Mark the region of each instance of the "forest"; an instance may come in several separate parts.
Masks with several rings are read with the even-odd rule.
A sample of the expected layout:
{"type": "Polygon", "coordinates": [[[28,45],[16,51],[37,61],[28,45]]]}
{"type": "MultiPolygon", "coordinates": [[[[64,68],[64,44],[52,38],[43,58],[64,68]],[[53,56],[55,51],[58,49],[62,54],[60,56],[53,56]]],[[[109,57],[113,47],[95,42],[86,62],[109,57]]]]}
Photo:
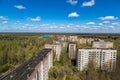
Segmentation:
{"type": "Polygon", "coordinates": [[[41,38],[42,35],[40,34],[35,35],[37,34],[0,34],[0,75],[4,75],[2,74],[3,72],[5,76],[5,74],[9,73],[9,72],[17,67],[25,61],[32,57],[32,55],[36,53],[42,49],[44,48],[44,44],[47,43],[52,43],[53,39],[55,38],[51,37],[53,38],[41,38]]]}
{"type": "MultiPolygon", "coordinates": [[[[46,35],[48,34],[36,34],[30,33],[32,34],[26,33],[5,33],[1,33],[0,36],[0,73],[1,77],[3,75],[9,74],[8,73],[13,70],[25,61],[29,59],[32,55],[36,53],[42,49],[44,48],[44,44],[49,43],[53,43],[53,40],[56,40],[56,36],[55,35],[61,35],[59,34],[51,34],[55,36],[48,38],[41,38],[41,36],[46,35]]],[[[114,42],[114,48],[117,49],[118,54],[117,55],[117,64],[115,72],[111,72],[99,71],[93,66],[95,66],[94,63],[90,62],[88,66],[88,71],[83,71],[81,72],[77,70],[76,66],[74,66],[70,59],[67,56],[67,48],[63,48],[62,51],[61,58],[60,56],[60,61],[54,61],[54,64],[52,68],[50,69],[49,74],[49,80],[120,80],[120,39],[119,35],[116,35],[109,37],[109,35],[102,35],[98,36],[94,34],[94,36],[90,35],[93,38],[100,37],[98,38],[103,39],[106,41],[110,41],[114,42]]],[[[81,45],[77,44],[77,47],[89,47],[92,45],[86,44],[81,45]]],[[[64,34],[68,36],[70,35],[68,34],[64,34]]],[[[80,35],[77,36],[81,37],[80,35]]],[[[86,37],[85,34],[84,37],[86,37]]]]}

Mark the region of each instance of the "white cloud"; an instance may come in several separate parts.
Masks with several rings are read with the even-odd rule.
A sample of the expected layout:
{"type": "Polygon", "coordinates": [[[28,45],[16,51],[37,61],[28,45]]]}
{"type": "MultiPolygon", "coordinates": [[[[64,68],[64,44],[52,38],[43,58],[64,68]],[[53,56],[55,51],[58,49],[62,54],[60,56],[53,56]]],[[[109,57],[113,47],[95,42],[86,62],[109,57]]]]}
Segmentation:
{"type": "Polygon", "coordinates": [[[3,16],[0,16],[0,20],[7,20],[9,19],[3,16]]]}
{"type": "Polygon", "coordinates": [[[96,23],[94,22],[89,22],[85,24],[91,25],[94,25],[96,23]]]}
{"type": "Polygon", "coordinates": [[[62,29],[66,27],[61,26],[60,28],[62,29]]]}
{"type": "Polygon", "coordinates": [[[71,18],[75,17],[79,17],[79,14],[75,13],[77,12],[73,12],[69,14],[68,17],[72,17],[71,18]]]}
{"type": "Polygon", "coordinates": [[[95,0],[92,0],[88,2],[84,2],[82,5],[82,7],[87,7],[85,6],[89,7],[87,6],[93,6],[95,4],[95,0]]]}
{"type": "Polygon", "coordinates": [[[22,22],[18,20],[13,24],[22,24],[22,22]]]}
{"type": "Polygon", "coordinates": [[[111,22],[109,21],[103,21],[104,24],[109,24],[111,22]]]}
{"type": "Polygon", "coordinates": [[[71,5],[75,5],[79,2],[76,0],[67,0],[67,3],[70,3],[71,5]]]}
{"type": "Polygon", "coordinates": [[[15,5],[14,7],[21,10],[24,9],[26,9],[26,7],[21,5],[15,5]]]}
{"type": "Polygon", "coordinates": [[[100,23],[97,25],[102,26],[103,26],[103,23],[100,23]]]}
{"type": "Polygon", "coordinates": [[[116,27],[112,26],[109,26],[109,28],[114,29],[116,27]]]}
{"type": "Polygon", "coordinates": [[[7,21],[3,21],[2,24],[7,24],[9,22],[7,21]]]}
{"type": "Polygon", "coordinates": [[[113,25],[118,25],[120,23],[115,22],[113,23],[111,24],[113,25]]]}
{"type": "Polygon", "coordinates": [[[70,28],[70,25],[65,26],[68,28],[70,28]]]}
{"type": "Polygon", "coordinates": [[[103,20],[117,20],[118,18],[114,16],[104,16],[106,17],[101,17],[98,19],[103,20]]]}
{"type": "Polygon", "coordinates": [[[37,18],[30,18],[30,21],[39,22],[41,20],[39,16],[35,17],[37,18]]]}
{"type": "Polygon", "coordinates": [[[44,27],[49,26],[49,24],[42,24],[39,26],[44,27]]]}

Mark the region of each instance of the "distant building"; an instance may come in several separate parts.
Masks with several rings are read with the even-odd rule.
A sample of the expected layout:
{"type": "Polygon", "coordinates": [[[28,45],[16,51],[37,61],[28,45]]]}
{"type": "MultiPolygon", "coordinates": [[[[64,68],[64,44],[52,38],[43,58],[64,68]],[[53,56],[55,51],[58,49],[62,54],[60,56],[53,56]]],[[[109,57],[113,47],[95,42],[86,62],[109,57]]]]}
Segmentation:
{"type": "Polygon", "coordinates": [[[93,44],[91,43],[95,40],[92,38],[87,38],[87,43],[89,44],[93,44]]]}
{"type": "Polygon", "coordinates": [[[55,43],[57,44],[45,44],[45,48],[50,48],[55,52],[56,56],[57,57],[55,57],[58,62],[60,60],[61,50],[62,52],[62,47],[60,43],[55,43]]]}
{"type": "Polygon", "coordinates": [[[60,59],[61,51],[62,49],[61,44],[54,44],[54,49],[56,54],[56,58],[58,62],[60,59]]]}
{"type": "Polygon", "coordinates": [[[88,43],[89,44],[93,44],[91,43],[95,40],[92,38],[80,38],[79,41],[80,44],[84,44],[88,43]]]}
{"type": "Polygon", "coordinates": [[[67,48],[68,44],[68,42],[61,42],[63,48],[67,48]]]}
{"type": "Polygon", "coordinates": [[[60,36],[58,36],[58,40],[63,41],[67,41],[67,37],[64,35],[60,36]]]}
{"type": "Polygon", "coordinates": [[[68,44],[68,57],[71,59],[75,59],[76,57],[76,44],[71,42],[68,44]]]}
{"type": "Polygon", "coordinates": [[[95,62],[96,65],[98,69],[102,70],[113,71],[115,70],[116,64],[117,50],[109,49],[105,49],[101,48],[103,49],[99,48],[80,48],[79,50],[78,48],[77,57],[77,66],[78,70],[82,71],[87,69],[89,61],[91,61],[95,62]]]}
{"type": "Polygon", "coordinates": [[[72,42],[74,42],[78,41],[78,37],[76,36],[69,36],[68,40],[72,42]]]}
{"type": "Polygon", "coordinates": [[[52,44],[61,44],[61,41],[56,40],[52,42],[54,43],[52,44]]]}
{"type": "Polygon", "coordinates": [[[0,80],[48,80],[48,74],[49,70],[53,65],[53,54],[51,50],[52,49],[43,49],[42,51],[36,54],[30,59],[22,64],[17,68],[9,74],[6,76],[2,78],[0,78],[0,80]]]}
{"type": "Polygon", "coordinates": [[[92,47],[95,48],[113,48],[113,42],[109,42],[99,41],[95,41],[92,43],[92,47]]]}
{"type": "Polygon", "coordinates": [[[79,41],[80,44],[86,44],[87,42],[88,41],[84,38],[80,38],[79,41]]]}

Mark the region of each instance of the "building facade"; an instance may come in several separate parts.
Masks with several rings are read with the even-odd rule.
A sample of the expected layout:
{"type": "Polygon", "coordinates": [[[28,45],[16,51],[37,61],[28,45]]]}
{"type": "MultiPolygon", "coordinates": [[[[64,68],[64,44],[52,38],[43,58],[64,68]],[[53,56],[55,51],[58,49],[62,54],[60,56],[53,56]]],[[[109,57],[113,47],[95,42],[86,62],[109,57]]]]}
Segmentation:
{"type": "Polygon", "coordinates": [[[83,71],[81,70],[86,70],[88,66],[89,61],[91,61],[95,62],[96,67],[100,70],[114,71],[116,66],[116,60],[117,54],[117,50],[109,49],[105,48],[107,49],[95,48],[80,48],[82,49],[78,49],[77,56],[77,66],[78,70],[83,71]]]}
{"type": "Polygon", "coordinates": [[[95,48],[113,48],[113,42],[109,42],[99,41],[95,41],[92,43],[92,47],[95,48]]]}
{"type": "Polygon", "coordinates": [[[68,39],[69,41],[74,42],[78,41],[78,37],[76,36],[69,36],[68,39]]]}
{"type": "Polygon", "coordinates": [[[80,38],[79,41],[80,44],[84,44],[88,43],[89,44],[93,44],[91,43],[95,40],[92,38],[80,38]]]}
{"type": "Polygon", "coordinates": [[[76,44],[71,42],[71,43],[68,44],[68,57],[71,59],[75,59],[76,57],[76,44]]]}
{"type": "Polygon", "coordinates": [[[53,65],[53,53],[51,49],[43,49],[43,50],[36,54],[31,58],[27,61],[22,64],[17,68],[9,74],[2,78],[0,80],[48,80],[48,74],[49,70],[53,65]]]}
{"type": "Polygon", "coordinates": [[[62,49],[62,45],[60,43],[56,43],[54,44],[45,44],[45,48],[49,48],[52,49],[56,56],[55,57],[58,62],[60,59],[60,57],[62,49]]]}

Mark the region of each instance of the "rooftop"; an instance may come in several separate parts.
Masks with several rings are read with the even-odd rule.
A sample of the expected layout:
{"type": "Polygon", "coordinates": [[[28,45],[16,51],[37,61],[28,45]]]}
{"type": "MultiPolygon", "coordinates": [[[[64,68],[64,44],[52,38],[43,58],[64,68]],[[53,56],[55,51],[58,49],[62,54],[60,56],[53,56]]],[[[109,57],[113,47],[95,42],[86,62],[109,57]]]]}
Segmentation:
{"type": "Polygon", "coordinates": [[[39,62],[41,61],[45,58],[49,51],[50,53],[51,49],[43,49],[43,50],[34,55],[34,56],[27,61],[22,64],[17,68],[9,74],[1,78],[0,80],[27,80],[27,79],[32,73],[35,69],[36,65],[37,67],[37,64],[41,63],[39,62]]]}

